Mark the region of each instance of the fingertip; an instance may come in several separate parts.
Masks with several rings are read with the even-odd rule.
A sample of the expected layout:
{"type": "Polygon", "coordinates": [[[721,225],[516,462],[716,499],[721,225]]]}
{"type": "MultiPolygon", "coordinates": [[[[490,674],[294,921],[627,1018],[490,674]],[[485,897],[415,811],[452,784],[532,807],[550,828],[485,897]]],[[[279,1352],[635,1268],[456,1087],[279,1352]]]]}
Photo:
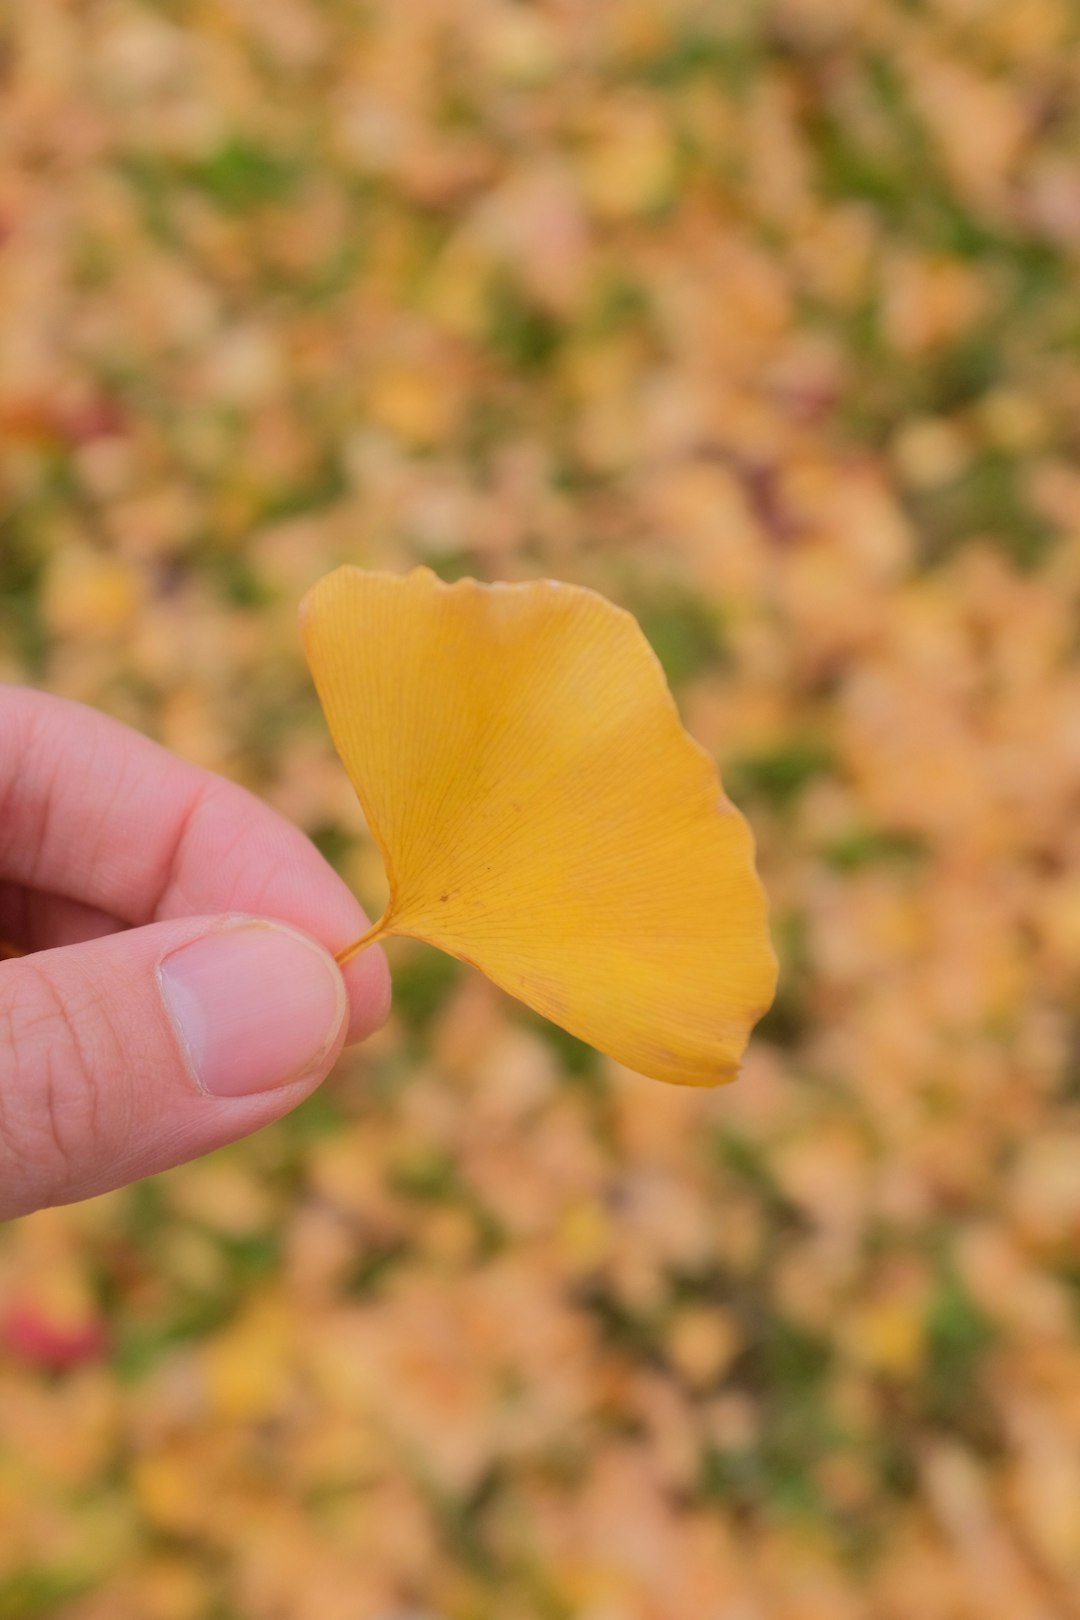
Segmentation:
{"type": "Polygon", "coordinates": [[[372,945],[348,962],[342,971],[349,999],[350,1012],[345,1039],[346,1046],[354,1045],[368,1038],[386,1023],[390,1011],[392,995],[390,972],[384,953],[380,945],[372,945]]]}

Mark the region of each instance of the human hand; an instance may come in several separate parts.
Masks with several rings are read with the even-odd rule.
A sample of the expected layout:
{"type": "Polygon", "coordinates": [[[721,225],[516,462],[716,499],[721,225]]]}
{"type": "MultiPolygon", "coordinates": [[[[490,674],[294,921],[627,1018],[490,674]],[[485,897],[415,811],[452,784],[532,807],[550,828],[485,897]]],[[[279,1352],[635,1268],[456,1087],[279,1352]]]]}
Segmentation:
{"type": "Polygon", "coordinates": [[[385,958],[375,946],[340,971],[330,954],[360,935],[368,924],[355,898],[301,832],[240,787],[180,760],[149,740],[93,710],[33,691],[0,685],[0,936],[33,954],[0,962],[0,1219],[83,1198],[177,1164],[257,1129],[293,1108],[323,1080],[346,1043],[369,1035],[387,1017],[390,991],[385,958]]]}

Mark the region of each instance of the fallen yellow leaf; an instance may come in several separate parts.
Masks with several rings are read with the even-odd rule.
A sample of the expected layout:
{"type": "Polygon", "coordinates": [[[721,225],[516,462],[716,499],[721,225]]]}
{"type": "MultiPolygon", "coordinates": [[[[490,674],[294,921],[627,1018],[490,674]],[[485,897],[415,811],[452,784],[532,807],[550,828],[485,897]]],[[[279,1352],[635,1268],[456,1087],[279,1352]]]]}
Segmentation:
{"type": "Polygon", "coordinates": [[[342,567],[319,581],[305,597],[301,612],[307,656],[333,738],[385,860],[391,895],[384,917],[338,961],[383,935],[410,934],[478,967],[507,992],[634,1070],[675,1083],[707,1086],[734,1078],[750,1029],[772,999],[776,972],[748,826],[722,791],[711,759],[684,733],[657,659],[633,618],[590,590],[546,580],[521,585],[445,584],[424,568],[401,577],[342,567]]]}

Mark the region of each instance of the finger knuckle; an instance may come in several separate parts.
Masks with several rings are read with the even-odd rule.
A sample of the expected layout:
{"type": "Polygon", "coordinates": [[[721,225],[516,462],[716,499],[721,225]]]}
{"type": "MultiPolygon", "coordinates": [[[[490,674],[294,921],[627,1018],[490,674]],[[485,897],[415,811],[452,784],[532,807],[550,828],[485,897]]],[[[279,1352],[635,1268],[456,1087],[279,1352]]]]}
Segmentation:
{"type": "Polygon", "coordinates": [[[115,1071],[119,1041],[106,1006],[92,985],[76,980],[60,984],[46,965],[25,961],[16,996],[0,1002],[0,1043],[6,1072],[0,1079],[0,1162],[17,1168],[19,1181],[32,1184],[37,1205],[58,1201],[76,1187],[98,1144],[102,1076],[115,1071]]]}

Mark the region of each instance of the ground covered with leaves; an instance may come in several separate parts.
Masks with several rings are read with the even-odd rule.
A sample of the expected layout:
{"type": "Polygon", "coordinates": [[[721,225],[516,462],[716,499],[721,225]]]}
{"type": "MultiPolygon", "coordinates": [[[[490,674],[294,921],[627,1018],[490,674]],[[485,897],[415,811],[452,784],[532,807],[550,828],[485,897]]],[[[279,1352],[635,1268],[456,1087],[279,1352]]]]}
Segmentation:
{"type": "Polygon", "coordinates": [[[1057,0],[31,0],[0,17],[0,675],[93,703],[258,792],[304,828],[376,909],[382,877],[302,663],[295,608],[305,587],[339,561],[506,579],[551,575],[592,585],[636,612],[758,839],[783,982],[734,1088],[688,1093],[637,1079],[517,1008],[476,975],[420,946],[396,945],[393,1021],[292,1118],[238,1147],[120,1194],[24,1220],[0,1233],[0,1616],[8,1620],[1062,1620],[1080,1613],[1080,678],[1076,655],[1080,578],[1080,13],[1057,0]]]}

